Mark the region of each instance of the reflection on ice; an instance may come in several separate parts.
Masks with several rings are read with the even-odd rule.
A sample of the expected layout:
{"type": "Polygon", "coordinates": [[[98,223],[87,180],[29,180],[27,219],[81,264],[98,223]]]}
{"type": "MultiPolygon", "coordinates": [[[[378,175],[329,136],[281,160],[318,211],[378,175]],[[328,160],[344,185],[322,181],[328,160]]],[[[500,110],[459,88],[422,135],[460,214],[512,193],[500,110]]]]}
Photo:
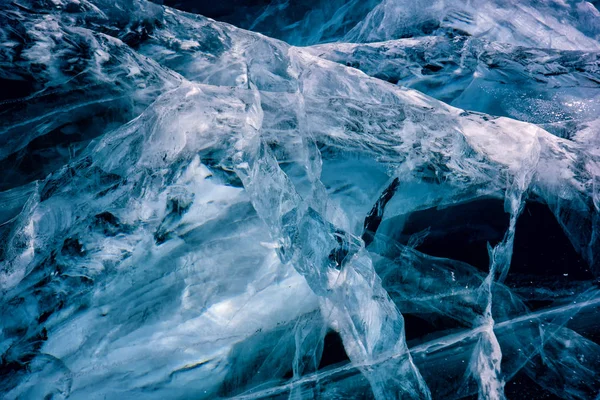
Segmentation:
{"type": "Polygon", "coordinates": [[[262,32],[275,14],[283,17],[268,33],[296,44],[328,43],[302,48],[224,23],[143,0],[19,1],[0,5],[0,84],[11,90],[0,93],[0,347],[0,397],[9,399],[172,398],[361,398],[462,399],[542,398],[591,399],[600,394],[599,293],[600,217],[598,130],[598,12],[590,2],[527,2],[484,0],[469,2],[342,1],[270,2],[264,6],[239,3],[259,13],[254,21],[240,20],[233,1],[222,4],[229,20],[262,32]]]}

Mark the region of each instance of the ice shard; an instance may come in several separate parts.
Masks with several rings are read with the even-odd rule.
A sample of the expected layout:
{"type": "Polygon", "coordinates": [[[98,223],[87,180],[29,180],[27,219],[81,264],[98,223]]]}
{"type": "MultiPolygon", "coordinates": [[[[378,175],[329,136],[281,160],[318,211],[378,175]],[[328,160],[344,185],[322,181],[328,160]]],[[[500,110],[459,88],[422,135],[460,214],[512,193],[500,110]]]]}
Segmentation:
{"type": "Polygon", "coordinates": [[[0,395],[7,399],[275,399],[520,399],[596,399],[600,394],[600,260],[600,14],[595,3],[580,1],[473,1],[339,0],[273,1],[227,0],[215,5],[193,0],[17,0],[0,4],[0,395]]]}

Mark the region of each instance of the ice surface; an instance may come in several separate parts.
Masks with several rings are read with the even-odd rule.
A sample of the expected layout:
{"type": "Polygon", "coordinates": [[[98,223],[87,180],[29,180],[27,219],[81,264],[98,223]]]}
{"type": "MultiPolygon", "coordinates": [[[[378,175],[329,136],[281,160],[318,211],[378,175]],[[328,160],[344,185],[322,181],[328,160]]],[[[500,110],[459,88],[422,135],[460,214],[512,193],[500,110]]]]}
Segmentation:
{"type": "Polygon", "coordinates": [[[196,398],[291,398],[462,399],[544,398],[593,399],[600,395],[599,307],[600,244],[599,55],[600,14],[592,3],[571,1],[369,2],[242,3],[261,14],[251,23],[227,17],[232,22],[297,44],[332,43],[301,47],[198,15],[142,0],[21,0],[0,5],[0,164],[0,392],[5,399],[196,398]],[[269,24],[278,15],[282,24],[269,24]]]}
{"type": "Polygon", "coordinates": [[[474,0],[463,2],[448,2],[443,0],[425,1],[395,0],[383,0],[344,37],[348,40],[358,42],[374,42],[422,35],[434,32],[438,33],[447,32],[465,34],[473,37],[528,47],[550,48],[566,50],[598,50],[600,29],[598,10],[590,2],[547,0],[524,2],[513,0],[474,0]]]}
{"type": "Polygon", "coordinates": [[[503,116],[543,125],[547,129],[564,137],[573,135],[579,125],[596,119],[600,111],[598,95],[598,52],[568,51],[520,47],[466,37],[425,36],[420,38],[402,39],[370,44],[330,44],[309,48],[314,54],[361,70],[371,76],[396,84],[416,89],[454,106],[465,109],[503,116]]]}
{"type": "Polygon", "coordinates": [[[155,0],[155,2],[222,20],[243,28],[257,31],[295,45],[310,45],[327,42],[374,42],[432,34],[457,33],[504,43],[545,48],[580,50],[598,50],[600,34],[599,14],[592,2],[578,1],[543,0],[525,2],[517,0],[480,0],[458,1],[436,0],[286,0],[231,0],[215,3],[198,0],[155,0]]]}

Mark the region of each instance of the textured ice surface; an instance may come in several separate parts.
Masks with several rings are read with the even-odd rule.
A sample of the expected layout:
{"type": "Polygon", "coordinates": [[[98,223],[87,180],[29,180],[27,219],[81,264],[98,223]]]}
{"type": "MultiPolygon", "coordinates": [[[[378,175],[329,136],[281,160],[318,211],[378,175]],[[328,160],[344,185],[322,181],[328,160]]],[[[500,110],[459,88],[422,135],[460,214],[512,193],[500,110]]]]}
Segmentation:
{"type": "Polygon", "coordinates": [[[562,49],[599,50],[598,40],[600,34],[599,11],[594,7],[595,2],[550,0],[523,1],[515,0],[477,0],[459,1],[435,0],[230,0],[217,3],[200,0],[154,0],[159,3],[217,18],[247,29],[255,30],[295,45],[310,45],[318,43],[335,41],[372,42],[418,36],[429,34],[457,33],[500,42],[520,45],[562,49]]]}
{"type": "MultiPolygon", "coordinates": [[[[7,399],[369,398],[386,399],[536,398],[595,399],[600,395],[600,292],[596,286],[600,270],[600,96],[600,14],[592,3],[572,1],[397,1],[225,2],[215,16],[296,44],[332,43],[301,47],[197,15],[142,0],[20,0],[0,5],[0,394],[7,399]]],[[[193,2],[173,2],[176,6],[192,10],[193,2]]]]}

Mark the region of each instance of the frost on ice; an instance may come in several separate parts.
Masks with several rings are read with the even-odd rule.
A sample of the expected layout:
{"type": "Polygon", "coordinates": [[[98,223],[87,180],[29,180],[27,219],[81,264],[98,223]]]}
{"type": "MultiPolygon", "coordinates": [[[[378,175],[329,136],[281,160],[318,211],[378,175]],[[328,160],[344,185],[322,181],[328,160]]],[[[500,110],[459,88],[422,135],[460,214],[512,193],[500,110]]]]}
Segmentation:
{"type": "Polygon", "coordinates": [[[388,399],[537,398],[593,399],[600,395],[600,293],[598,289],[600,246],[600,14],[593,3],[581,1],[384,1],[225,2],[219,11],[192,1],[166,1],[161,5],[141,0],[20,0],[0,4],[0,394],[6,399],[214,399],[305,399],[364,398],[388,399]],[[249,31],[166,5],[223,18],[249,31]]]}

